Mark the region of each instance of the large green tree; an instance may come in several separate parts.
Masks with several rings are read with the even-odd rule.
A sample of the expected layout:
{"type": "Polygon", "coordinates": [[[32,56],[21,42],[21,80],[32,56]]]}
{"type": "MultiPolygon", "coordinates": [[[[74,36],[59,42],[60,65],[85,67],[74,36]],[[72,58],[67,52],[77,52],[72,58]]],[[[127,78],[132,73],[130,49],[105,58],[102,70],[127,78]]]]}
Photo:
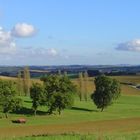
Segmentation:
{"type": "Polygon", "coordinates": [[[8,113],[11,111],[15,111],[19,109],[20,109],[21,105],[21,99],[17,98],[17,89],[14,83],[10,81],[6,81],[0,80],[0,106],[3,113],[5,113],[6,118],[8,117],[8,113]]]}
{"type": "Polygon", "coordinates": [[[61,114],[61,110],[62,110],[68,107],[72,106],[73,102],[73,96],[76,91],[76,88],[67,76],[59,75],[51,75],[42,78],[40,79],[44,81],[45,91],[45,95],[47,100],[47,104],[49,108],[48,112],[51,114],[52,114],[54,110],[55,112],[55,110],[59,112],[59,114],[61,114]]]}
{"type": "Polygon", "coordinates": [[[30,96],[32,100],[32,107],[34,111],[34,115],[36,115],[37,110],[38,106],[43,105],[43,104],[45,101],[44,90],[44,86],[40,85],[42,84],[37,83],[33,83],[32,87],[30,89],[30,96]]]}
{"type": "Polygon", "coordinates": [[[119,97],[120,93],[120,86],[119,82],[118,82],[114,79],[108,77],[104,75],[101,75],[95,78],[95,86],[96,88],[94,92],[91,96],[92,99],[97,107],[97,108],[101,109],[102,112],[104,109],[105,108],[113,103],[113,100],[117,99],[119,97]]]}

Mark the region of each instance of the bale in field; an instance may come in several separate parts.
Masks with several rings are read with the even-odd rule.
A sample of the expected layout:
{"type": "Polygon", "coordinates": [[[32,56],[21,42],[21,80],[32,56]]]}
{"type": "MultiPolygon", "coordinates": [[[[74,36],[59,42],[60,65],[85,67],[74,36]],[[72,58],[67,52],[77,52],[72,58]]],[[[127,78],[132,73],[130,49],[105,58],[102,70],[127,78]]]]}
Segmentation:
{"type": "Polygon", "coordinates": [[[26,123],[26,119],[22,118],[16,120],[12,120],[13,123],[26,123]]]}

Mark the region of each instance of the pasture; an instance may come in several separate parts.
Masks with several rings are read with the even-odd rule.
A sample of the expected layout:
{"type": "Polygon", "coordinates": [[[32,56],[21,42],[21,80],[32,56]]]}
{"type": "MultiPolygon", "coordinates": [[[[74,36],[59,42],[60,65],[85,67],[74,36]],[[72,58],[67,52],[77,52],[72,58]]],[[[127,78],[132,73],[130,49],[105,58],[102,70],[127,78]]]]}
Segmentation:
{"type": "MultiPolygon", "coordinates": [[[[19,114],[10,114],[8,119],[4,119],[3,114],[0,114],[1,117],[0,122],[0,136],[3,140],[4,137],[20,137],[36,135],[50,135],[47,137],[43,137],[43,136],[31,138],[32,137],[26,137],[25,140],[32,139],[49,139],[47,140],[56,139],[79,139],[79,140],[83,137],[88,140],[89,139],[103,139],[107,140],[116,138],[115,140],[135,139],[139,139],[140,135],[140,91],[127,85],[121,85],[122,93],[121,97],[110,106],[102,112],[99,111],[90,99],[90,93],[92,93],[95,88],[93,82],[94,78],[90,78],[88,84],[88,88],[89,96],[88,101],[79,101],[78,95],[75,97],[75,101],[74,105],[71,109],[67,109],[62,112],[62,115],[58,115],[57,113],[53,115],[47,115],[46,110],[47,112],[47,107],[39,107],[38,111],[38,115],[36,117],[32,116],[31,107],[31,102],[30,98],[26,97],[22,97],[25,110],[24,111],[28,114],[24,114],[24,112],[19,112],[19,114]],[[17,124],[13,123],[11,121],[22,117],[27,119],[27,123],[23,124],[17,124]],[[61,134],[68,134],[66,135],[59,135],[61,134]],[[55,136],[49,136],[53,134],[55,136]]],[[[120,81],[126,82],[128,81],[140,83],[140,76],[123,76],[119,77],[115,76],[114,78],[120,81]]],[[[74,78],[73,82],[78,86],[78,80],[74,78]]],[[[18,138],[21,140],[24,138],[18,138]]],[[[38,82],[40,80],[35,80],[38,82]]],[[[6,138],[9,139],[11,138],[6,138]]]]}

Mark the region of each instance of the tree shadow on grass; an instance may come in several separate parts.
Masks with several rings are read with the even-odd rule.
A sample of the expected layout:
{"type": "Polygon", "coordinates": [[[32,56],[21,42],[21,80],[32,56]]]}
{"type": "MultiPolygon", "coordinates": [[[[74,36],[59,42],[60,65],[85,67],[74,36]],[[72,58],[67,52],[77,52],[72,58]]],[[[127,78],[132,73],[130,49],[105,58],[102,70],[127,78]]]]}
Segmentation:
{"type": "Polygon", "coordinates": [[[93,110],[85,108],[73,107],[72,106],[71,110],[83,111],[88,112],[98,112],[98,110],[93,110]]]}
{"type": "MultiPolygon", "coordinates": [[[[13,113],[16,114],[14,113],[22,115],[30,116],[34,115],[34,111],[32,109],[24,107],[23,107],[19,110],[11,113],[13,113]]],[[[49,114],[47,112],[38,110],[36,113],[38,114],[36,115],[44,115],[49,114]]]]}
{"type": "Polygon", "coordinates": [[[23,101],[26,103],[32,103],[32,101],[23,101]]]}

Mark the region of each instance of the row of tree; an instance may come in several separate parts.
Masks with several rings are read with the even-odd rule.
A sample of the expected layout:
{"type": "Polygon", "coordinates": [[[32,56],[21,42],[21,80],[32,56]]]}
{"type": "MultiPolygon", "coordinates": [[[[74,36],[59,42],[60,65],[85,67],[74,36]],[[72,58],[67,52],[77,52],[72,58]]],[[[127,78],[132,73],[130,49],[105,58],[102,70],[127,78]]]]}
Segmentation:
{"type": "Polygon", "coordinates": [[[23,95],[27,96],[30,96],[30,91],[31,83],[30,76],[30,72],[28,67],[26,67],[22,70],[24,71],[19,71],[17,77],[17,86],[18,92],[20,96],[25,96],[23,95]]]}
{"type": "MultiPolygon", "coordinates": [[[[22,108],[22,103],[21,98],[17,98],[18,96],[16,95],[23,95],[22,93],[24,92],[27,94],[23,94],[25,95],[29,95],[32,101],[32,108],[34,112],[34,115],[36,115],[38,107],[41,106],[47,106],[48,110],[48,113],[51,114],[55,112],[56,111],[60,114],[63,109],[67,108],[72,106],[74,102],[74,97],[77,93],[77,89],[76,87],[71,81],[68,77],[66,73],[63,75],[60,73],[56,75],[50,75],[41,78],[42,83],[36,83],[30,84],[30,77],[28,68],[25,68],[23,73],[24,77],[23,75],[19,73],[18,77],[18,87],[14,82],[10,81],[6,81],[0,80],[0,107],[2,111],[5,115],[7,118],[7,113],[11,111],[16,111],[22,108]]],[[[91,98],[97,107],[101,109],[102,112],[107,106],[112,104],[114,100],[118,98],[120,94],[120,84],[115,80],[108,77],[104,75],[99,75],[101,76],[96,77],[94,83],[95,81],[95,90],[93,94],[92,93],[91,98]]],[[[85,99],[86,102],[88,98],[88,75],[85,71],[85,73],[80,73],[79,76],[79,83],[80,91],[78,95],[79,95],[80,100],[85,99]]]]}
{"type": "Polygon", "coordinates": [[[79,74],[79,98],[81,102],[83,99],[86,101],[88,100],[88,96],[89,94],[88,89],[88,85],[89,79],[87,71],[83,72],[85,73],[81,72],[79,74]]]}
{"type": "MultiPolygon", "coordinates": [[[[34,115],[36,115],[37,110],[39,106],[47,106],[48,110],[48,114],[51,114],[55,112],[56,111],[60,114],[63,109],[67,108],[72,106],[74,102],[74,95],[76,92],[76,87],[67,76],[63,75],[50,75],[46,77],[42,77],[41,79],[43,82],[43,84],[39,83],[33,83],[31,87],[30,88],[30,97],[32,101],[32,108],[34,112],[34,115]]],[[[0,80],[0,108],[3,113],[5,113],[6,118],[8,117],[8,113],[11,112],[16,112],[22,109],[22,99],[19,95],[17,87],[15,82],[11,81],[0,80]]]]}

